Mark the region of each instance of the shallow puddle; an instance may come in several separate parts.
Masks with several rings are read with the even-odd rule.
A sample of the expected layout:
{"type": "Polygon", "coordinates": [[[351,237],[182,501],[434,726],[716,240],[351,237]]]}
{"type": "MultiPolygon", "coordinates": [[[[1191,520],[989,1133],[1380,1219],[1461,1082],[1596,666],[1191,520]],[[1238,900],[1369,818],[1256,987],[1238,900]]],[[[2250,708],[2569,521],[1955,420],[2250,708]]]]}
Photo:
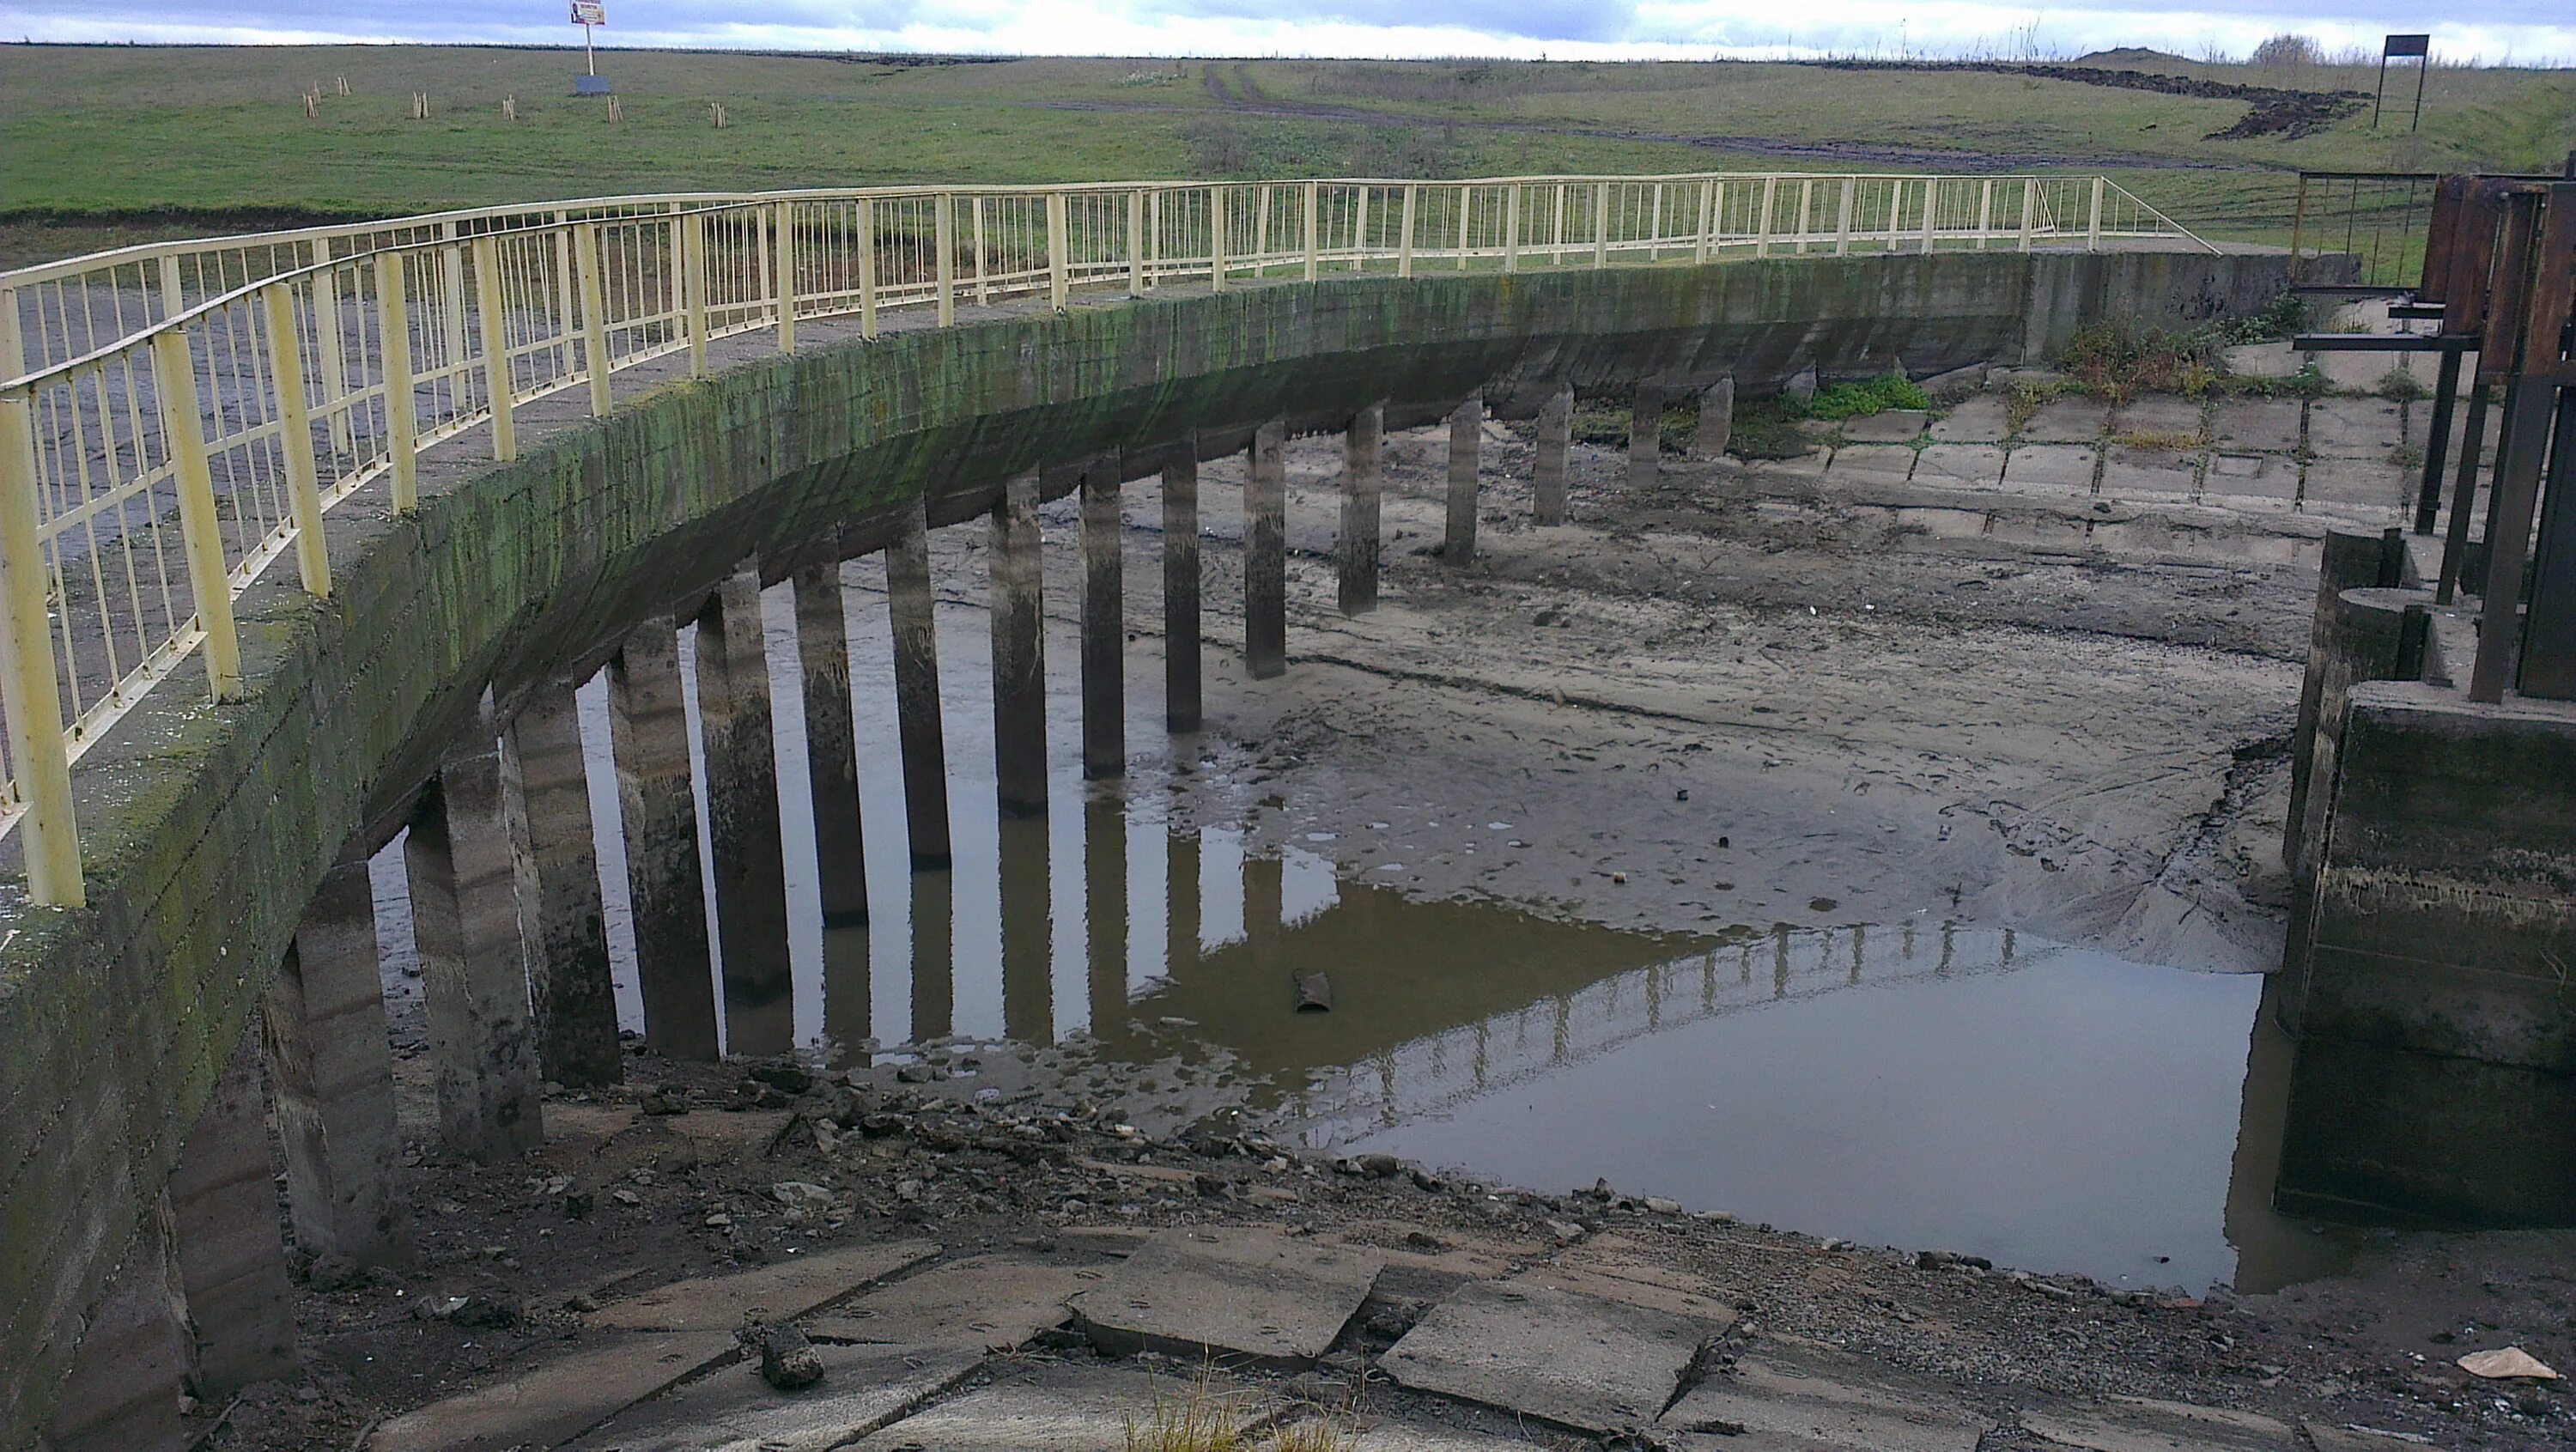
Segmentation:
{"type": "MultiPolygon", "coordinates": [[[[2350,1243],[2270,1211],[2288,1050],[2257,1012],[2264,980],[2156,967],[1925,914],[1901,922],[1657,936],[1576,923],[1503,903],[1411,900],[1383,872],[1346,873],[1317,853],[1247,854],[1244,831],[1175,821],[1246,820],[1266,789],[1212,736],[1183,767],[1097,788],[1079,780],[1071,631],[1049,630],[1052,809],[1043,819],[1000,820],[993,806],[986,616],[943,606],[938,619],[955,860],[949,871],[907,870],[899,763],[890,745],[860,756],[871,921],[827,930],[821,920],[790,616],[775,591],[768,603],[796,993],[769,1016],[726,1024],[734,1053],[816,1046],[841,1059],[929,1038],[1014,1039],[1142,1067],[1181,1058],[1222,1067],[1229,1093],[1311,1148],[1386,1153],[1550,1193],[1594,1185],[1864,1244],[1947,1249],[2041,1272],[2084,1272],[2117,1286],[2263,1289],[2339,1269],[2350,1243]],[[1326,974],[1331,1010],[1299,1012],[1295,978],[1326,974]]],[[[602,686],[581,693],[612,945],[626,1024],[640,1027],[602,686]]],[[[852,672],[861,741],[891,743],[895,732],[882,596],[851,591],[852,672]]],[[[407,954],[397,846],[377,876],[389,957],[407,954]]],[[[1159,698],[1131,695],[1130,748],[1160,747],[1159,698]]]]}

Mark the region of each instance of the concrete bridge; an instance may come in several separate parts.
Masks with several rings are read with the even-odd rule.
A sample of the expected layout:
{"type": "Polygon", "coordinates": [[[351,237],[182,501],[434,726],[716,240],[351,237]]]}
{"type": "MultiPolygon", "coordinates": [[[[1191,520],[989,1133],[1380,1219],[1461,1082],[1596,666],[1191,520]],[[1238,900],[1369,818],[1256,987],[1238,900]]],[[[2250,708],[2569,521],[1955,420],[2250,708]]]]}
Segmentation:
{"type": "MultiPolygon", "coordinates": [[[[572,687],[608,672],[648,1038],[664,1054],[712,1057],[720,1015],[746,1025],[787,992],[778,803],[756,590],[784,579],[797,591],[811,783],[825,856],[857,869],[855,772],[837,563],[887,554],[912,860],[947,854],[927,532],[963,524],[991,531],[997,785],[1004,810],[1043,810],[1043,692],[1038,688],[1038,503],[1082,496],[1084,766],[1107,776],[1123,763],[1118,487],[1162,475],[1169,726],[1199,727],[1196,465],[1248,448],[1244,658],[1256,678],[1287,672],[1280,447],[1293,434],[1347,438],[1339,603],[1370,609],[1377,575],[1376,455],[1383,430],[1452,419],[1449,562],[1472,560],[1480,416],[1539,420],[1538,509],[1559,509],[1571,398],[1700,396],[1717,444],[1734,391],[1770,392],[1804,371],[1847,376],[2041,356],[2093,318],[2176,325],[2260,306],[2283,284],[2281,257],[2034,243],[1991,212],[1949,236],[1931,186],[1901,248],[1818,227],[1735,246],[1706,208],[1639,244],[1604,230],[1542,248],[1518,183],[1499,244],[1458,237],[1456,271],[1418,271],[1414,187],[1397,243],[1362,221],[1337,276],[1306,184],[1303,232],[1231,250],[1223,201],[1193,279],[1169,251],[1133,268],[1068,260],[1065,197],[1036,204],[1057,224],[980,294],[955,265],[954,209],[941,201],[925,277],[821,288],[812,229],[764,230],[754,294],[714,286],[707,230],[683,209],[631,224],[673,237],[672,276],[576,223],[358,252],[226,295],[5,385],[9,721],[16,879],[0,917],[0,1327],[0,1443],[132,1446],[186,1368],[202,1393],[273,1373],[292,1347],[281,1230],[272,1209],[258,1059],[276,1090],[297,1246],[365,1261],[407,1253],[366,859],[405,828],[444,1143],[497,1162],[539,1140],[539,1083],[599,1084],[619,1063],[572,687]],[[269,340],[273,403],[177,396],[254,313],[269,340]],[[694,812],[675,627],[694,621],[708,814],[694,812]],[[366,312],[408,345],[332,347],[334,381],[305,346],[366,312]],[[160,603],[133,573],[165,531],[189,573],[160,568],[160,603]],[[610,333],[616,286],[669,289],[610,333]],[[711,929],[697,878],[700,833],[717,864],[711,929]],[[467,274],[481,276],[479,350],[466,347],[467,274]],[[494,258],[515,247],[534,261],[509,293],[494,258]],[[203,659],[212,691],[176,685],[177,662],[203,659]],[[403,316],[405,266],[428,302],[403,316]]],[[[854,884],[825,882],[826,911],[855,911],[854,884]]],[[[1633,468],[1656,467],[1652,422],[1633,439],[1633,468]]],[[[866,242],[846,262],[861,273],[890,255],[866,242]]]]}

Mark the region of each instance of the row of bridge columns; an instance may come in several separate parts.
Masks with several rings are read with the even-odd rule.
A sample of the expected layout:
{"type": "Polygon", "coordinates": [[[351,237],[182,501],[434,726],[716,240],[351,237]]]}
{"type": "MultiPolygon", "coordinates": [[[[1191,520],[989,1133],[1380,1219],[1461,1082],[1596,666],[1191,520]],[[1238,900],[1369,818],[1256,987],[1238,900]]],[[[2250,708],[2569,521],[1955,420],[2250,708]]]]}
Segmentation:
{"type": "MultiPolygon", "coordinates": [[[[268,1110],[282,1138],[293,1242],[307,1256],[398,1266],[413,1256],[368,860],[355,854],[327,871],[262,999],[258,1036],[233,1053],[152,1217],[86,1335],[54,1429],[57,1452],[175,1447],[181,1380],[203,1399],[294,1370],[292,1308],[269,1171],[268,1110]]],[[[474,729],[445,755],[413,807],[403,853],[425,1002],[440,1139],[449,1151],[489,1164],[540,1145],[544,1083],[590,1089],[618,1081],[623,1061],[583,748],[572,684],[540,688],[501,722],[487,693],[474,729]]],[[[695,614],[695,670],[706,811],[697,808],[677,623],[651,619],[634,628],[605,668],[637,971],[648,1049],[676,1059],[715,1060],[724,1033],[737,1054],[785,1053],[793,1039],[785,868],[758,574],[746,568],[721,582],[695,614]],[[712,869],[721,993],[711,959],[700,831],[712,869]]],[[[1046,960],[1045,709],[1039,474],[1011,478],[989,520],[989,607],[1006,965],[1046,960]]],[[[863,923],[868,905],[846,630],[837,562],[791,575],[825,922],[863,923]]],[[[927,517],[917,502],[884,550],[907,845],[916,870],[947,866],[951,849],[927,517]]],[[[1082,761],[1087,778],[1115,778],[1125,769],[1125,640],[1119,462],[1113,455],[1080,465],[1082,761]]],[[[1254,429],[1244,492],[1244,662],[1255,680],[1286,672],[1285,420],[1254,429]]],[[[1161,470],[1166,723],[1177,734],[1202,726],[1198,462],[1187,450],[1161,470]]],[[[1345,613],[1378,604],[1384,409],[1369,406],[1346,429],[1336,593],[1345,613]]],[[[1474,559],[1484,408],[1472,397],[1449,414],[1445,560],[1474,559]]],[[[1571,389],[1542,406],[1534,486],[1540,523],[1563,520],[1571,389]]],[[[1122,968],[1093,973],[1095,1024],[1124,1011],[1123,941],[1091,945],[1122,968]]],[[[1246,862],[1247,919],[1276,926],[1278,864],[1246,862]]],[[[1638,405],[1631,477],[1654,468],[1661,397],[1638,405]]],[[[1046,995],[1012,994],[1005,982],[1006,1032],[1040,1033],[1046,995]]],[[[1089,890],[1124,895],[1124,849],[1091,855],[1089,890]]],[[[1701,442],[1722,449],[1728,389],[1706,396],[1701,442]]],[[[915,1005],[915,1033],[946,1030],[945,1004],[924,992],[915,1005]]],[[[916,952],[947,952],[944,925],[916,923],[916,952]]],[[[1123,842],[1123,819],[1106,803],[1096,831],[1123,842]]],[[[1196,943],[1196,894],[1172,929],[1196,943]]]]}

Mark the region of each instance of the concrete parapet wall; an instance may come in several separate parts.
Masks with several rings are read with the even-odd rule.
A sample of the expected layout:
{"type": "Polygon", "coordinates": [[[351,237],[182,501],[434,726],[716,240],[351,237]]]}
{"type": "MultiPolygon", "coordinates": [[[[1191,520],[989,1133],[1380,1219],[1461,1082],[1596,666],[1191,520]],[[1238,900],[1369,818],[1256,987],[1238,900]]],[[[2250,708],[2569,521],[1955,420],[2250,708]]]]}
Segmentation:
{"type": "Polygon", "coordinates": [[[2285,282],[2281,258],[1993,253],[1270,285],[888,336],[762,360],[634,398],[608,419],[531,436],[508,465],[433,457],[415,518],[353,500],[332,514],[327,540],[337,593],[322,602],[273,577],[239,600],[245,695],[210,709],[180,680],[154,694],[83,762],[77,790],[91,906],[74,912],[0,903],[0,1359],[0,1447],[26,1446],[58,1391],[76,1341],[168,1179],[177,1150],[318,885],[349,844],[383,839],[492,687],[506,712],[539,685],[596,667],[639,620],[688,609],[746,559],[773,581],[803,564],[881,547],[921,500],[935,525],[985,513],[1010,475],[1116,451],[1140,475],[1177,448],[1232,450],[1265,418],[1330,429],[1376,403],[1396,428],[1441,417],[1478,391],[1505,416],[1530,414],[1560,386],[1700,388],[1728,374],[1758,392],[1807,367],[1852,374],[1901,359],[1918,372],[2010,357],[2089,316],[2184,322],[2217,305],[2258,306],[2285,282]]]}

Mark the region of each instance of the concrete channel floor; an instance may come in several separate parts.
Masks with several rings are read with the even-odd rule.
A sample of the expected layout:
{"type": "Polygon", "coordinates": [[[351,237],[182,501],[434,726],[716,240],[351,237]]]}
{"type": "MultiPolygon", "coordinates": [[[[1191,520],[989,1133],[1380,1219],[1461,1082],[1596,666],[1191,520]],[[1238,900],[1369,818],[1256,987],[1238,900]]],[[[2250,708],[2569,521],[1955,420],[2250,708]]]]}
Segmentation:
{"type": "MultiPolygon", "coordinates": [[[[917,1244],[815,1257],[795,1280],[823,1370],[816,1385],[783,1392],[725,1332],[604,1332],[497,1382],[424,1407],[376,1430],[372,1450],[566,1448],[576,1452],[1058,1452],[1277,1446],[1343,1452],[1496,1452],[1517,1447],[1664,1448],[1679,1452],[1970,1452],[1984,1445],[2122,1452],[2375,1452],[2414,1444],[2341,1425],[2303,1426],[2241,1411],[2142,1399],[2036,1400],[2007,1414],[1844,1350],[1749,1328],[1718,1287],[1636,1259],[1640,1247],[1611,1236],[1536,1267],[1501,1253],[1411,1257],[1414,1271],[1437,1265],[1450,1289],[1427,1303],[1389,1293],[1391,1260],[1316,1236],[1259,1229],[1080,1233],[1072,1262],[1003,1253],[961,1256],[879,1285],[878,1267],[920,1264],[917,1244]],[[1324,1336],[1329,1377],[1280,1375],[1279,1328],[1324,1336]],[[1079,1305],[1115,1304],[1125,1325],[1105,1331],[1079,1305]],[[1168,1353],[1118,1354],[1141,1340],[1168,1353]]],[[[755,1324],[782,1282],[774,1267],[677,1283],[600,1309],[596,1327],[734,1313],[755,1324]]]]}

